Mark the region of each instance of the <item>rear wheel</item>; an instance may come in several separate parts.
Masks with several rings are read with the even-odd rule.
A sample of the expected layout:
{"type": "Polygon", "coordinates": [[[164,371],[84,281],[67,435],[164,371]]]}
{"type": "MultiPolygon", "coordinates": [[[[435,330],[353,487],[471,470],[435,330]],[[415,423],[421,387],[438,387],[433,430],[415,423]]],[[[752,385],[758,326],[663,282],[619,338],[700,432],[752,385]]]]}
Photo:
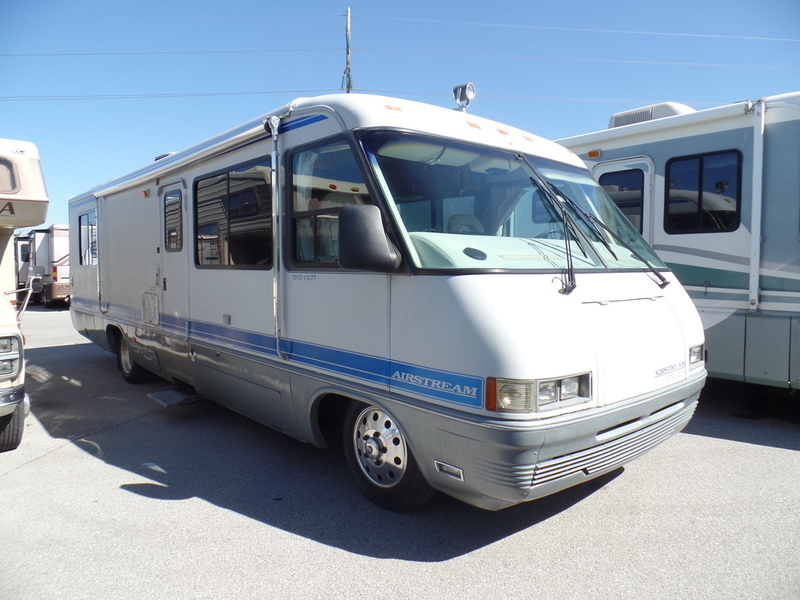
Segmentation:
{"type": "Polygon", "coordinates": [[[21,402],[11,414],[0,417],[0,452],[4,452],[16,449],[20,445],[23,433],[24,421],[24,406],[21,402]]]}
{"type": "Polygon", "coordinates": [[[343,432],[345,456],[348,467],[359,488],[365,496],[378,505],[394,511],[407,511],[420,507],[432,497],[434,491],[425,480],[407,443],[407,439],[394,418],[381,408],[360,403],[352,403],[346,412],[343,432]]]}
{"type": "Polygon", "coordinates": [[[118,367],[124,379],[129,383],[136,384],[147,380],[149,376],[148,371],[134,362],[129,344],[124,334],[120,332],[117,337],[118,347],[117,346],[118,367]]]}

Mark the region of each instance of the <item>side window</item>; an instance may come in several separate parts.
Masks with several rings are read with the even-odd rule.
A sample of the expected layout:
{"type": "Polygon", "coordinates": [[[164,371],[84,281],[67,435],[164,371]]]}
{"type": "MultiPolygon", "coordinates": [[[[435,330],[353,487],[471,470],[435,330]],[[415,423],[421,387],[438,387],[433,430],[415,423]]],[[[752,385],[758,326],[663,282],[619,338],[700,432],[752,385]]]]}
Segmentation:
{"type": "Polygon", "coordinates": [[[268,160],[197,180],[195,184],[196,242],[195,262],[197,266],[242,269],[270,269],[273,263],[270,164],[268,160]]]}
{"type": "Polygon", "coordinates": [[[165,233],[164,245],[167,252],[176,252],[182,250],[183,244],[183,225],[182,196],[180,190],[174,190],[167,192],[164,197],[164,235],[165,233]]]}
{"type": "Polygon", "coordinates": [[[91,266],[97,264],[97,229],[96,210],[80,215],[78,221],[78,230],[80,254],[79,261],[80,265],[86,265],[91,266]]]}
{"type": "Polygon", "coordinates": [[[18,186],[13,163],[9,160],[5,158],[0,158],[0,193],[13,193],[18,190],[18,186]]]}
{"type": "Polygon", "coordinates": [[[671,159],[666,166],[665,231],[672,234],[734,231],[739,227],[741,215],[741,154],[737,151],[722,152],[671,159]]]}
{"type": "Polygon", "coordinates": [[[600,176],[598,182],[622,212],[641,234],[642,231],[644,172],[639,169],[628,169],[623,171],[607,172],[600,176]]]}
{"type": "Polygon", "coordinates": [[[25,263],[30,262],[30,243],[27,242],[20,245],[20,262],[25,263]]]}
{"type": "Polygon", "coordinates": [[[298,152],[292,158],[292,256],[295,263],[308,266],[336,265],[338,260],[338,211],[343,204],[366,204],[370,203],[363,177],[350,147],[347,143],[339,141],[298,152]]]}

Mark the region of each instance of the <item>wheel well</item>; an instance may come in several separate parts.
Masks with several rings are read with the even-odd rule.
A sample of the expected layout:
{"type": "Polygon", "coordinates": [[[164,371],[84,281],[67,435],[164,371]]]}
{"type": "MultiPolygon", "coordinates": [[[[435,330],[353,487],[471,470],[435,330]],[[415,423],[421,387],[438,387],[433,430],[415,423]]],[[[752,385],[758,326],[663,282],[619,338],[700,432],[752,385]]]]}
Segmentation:
{"type": "Polygon", "coordinates": [[[106,337],[110,348],[112,352],[116,354],[118,352],[119,342],[122,335],[121,330],[117,327],[112,325],[108,325],[106,329],[106,337]]]}
{"type": "Polygon", "coordinates": [[[329,447],[337,448],[341,446],[342,433],[344,416],[350,404],[357,401],[348,397],[336,394],[328,394],[320,399],[317,404],[316,417],[316,422],[320,432],[329,447]]]}

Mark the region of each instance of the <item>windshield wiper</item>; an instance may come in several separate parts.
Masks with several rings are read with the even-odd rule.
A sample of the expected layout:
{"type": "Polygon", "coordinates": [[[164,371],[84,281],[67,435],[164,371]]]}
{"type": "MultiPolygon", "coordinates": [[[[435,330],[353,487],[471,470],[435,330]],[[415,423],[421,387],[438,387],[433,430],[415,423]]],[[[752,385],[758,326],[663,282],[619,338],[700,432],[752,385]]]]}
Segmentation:
{"type": "Polygon", "coordinates": [[[585,211],[573,200],[567,195],[550,183],[555,189],[555,193],[564,198],[565,203],[589,225],[598,236],[600,240],[617,260],[616,256],[597,228],[600,227],[610,235],[617,242],[631,252],[633,256],[643,263],[655,276],[658,280],[657,285],[663,289],[670,283],[653,265],[637,252],[634,248],[599,219],[593,215],[585,211]]]}
{"type": "Polygon", "coordinates": [[[597,238],[606,248],[616,261],[619,259],[611,247],[597,228],[594,222],[589,217],[591,216],[582,209],[567,195],[559,189],[556,185],[551,182],[549,185],[552,191],[556,196],[560,196],[572,209],[591,230],[597,238]]]}
{"type": "Polygon", "coordinates": [[[530,177],[532,184],[539,189],[542,194],[549,200],[551,204],[560,214],[563,223],[565,247],[566,269],[562,271],[562,287],[558,292],[567,296],[577,287],[570,243],[570,234],[574,237],[582,253],[586,256],[586,251],[583,249],[578,240],[580,239],[578,235],[579,227],[565,206],[558,199],[543,181],[526,157],[525,160],[535,175],[530,177]]]}

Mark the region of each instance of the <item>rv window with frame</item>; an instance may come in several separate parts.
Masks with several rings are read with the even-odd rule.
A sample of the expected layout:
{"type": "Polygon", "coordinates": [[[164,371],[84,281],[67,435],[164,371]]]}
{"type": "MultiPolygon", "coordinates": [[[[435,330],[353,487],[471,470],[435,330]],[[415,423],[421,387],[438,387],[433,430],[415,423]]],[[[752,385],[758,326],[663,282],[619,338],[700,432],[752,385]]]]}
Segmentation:
{"type": "Polygon", "coordinates": [[[338,265],[338,211],[341,206],[347,204],[369,204],[370,200],[364,180],[351,148],[346,141],[340,140],[297,152],[292,156],[292,216],[291,220],[292,256],[294,264],[305,266],[327,266],[334,267],[338,265]]]}
{"type": "Polygon", "coordinates": [[[202,178],[195,182],[196,245],[195,263],[198,267],[236,269],[270,269],[273,263],[272,229],[271,172],[269,158],[259,162],[202,178]]]}
{"type": "Polygon", "coordinates": [[[5,158],[0,158],[0,193],[13,193],[18,191],[18,185],[13,163],[9,160],[5,158]]]}
{"type": "Polygon", "coordinates": [[[183,243],[183,229],[182,196],[180,190],[173,190],[168,192],[164,196],[164,243],[166,251],[171,252],[177,252],[182,250],[183,243]]]}
{"type": "Polygon", "coordinates": [[[79,215],[78,222],[78,240],[80,251],[79,263],[82,265],[93,266],[97,264],[97,226],[96,211],[92,210],[84,214],[79,215]]]}
{"type": "Polygon", "coordinates": [[[741,219],[741,179],[742,163],[741,154],[737,151],[727,151],[671,159],[666,166],[665,213],[664,230],[670,234],[726,232],[737,230],[741,219]]]}
{"type": "Polygon", "coordinates": [[[628,169],[619,171],[603,173],[597,181],[626,217],[641,234],[642,229],[644,172],[640,169],[628,169]]]}

